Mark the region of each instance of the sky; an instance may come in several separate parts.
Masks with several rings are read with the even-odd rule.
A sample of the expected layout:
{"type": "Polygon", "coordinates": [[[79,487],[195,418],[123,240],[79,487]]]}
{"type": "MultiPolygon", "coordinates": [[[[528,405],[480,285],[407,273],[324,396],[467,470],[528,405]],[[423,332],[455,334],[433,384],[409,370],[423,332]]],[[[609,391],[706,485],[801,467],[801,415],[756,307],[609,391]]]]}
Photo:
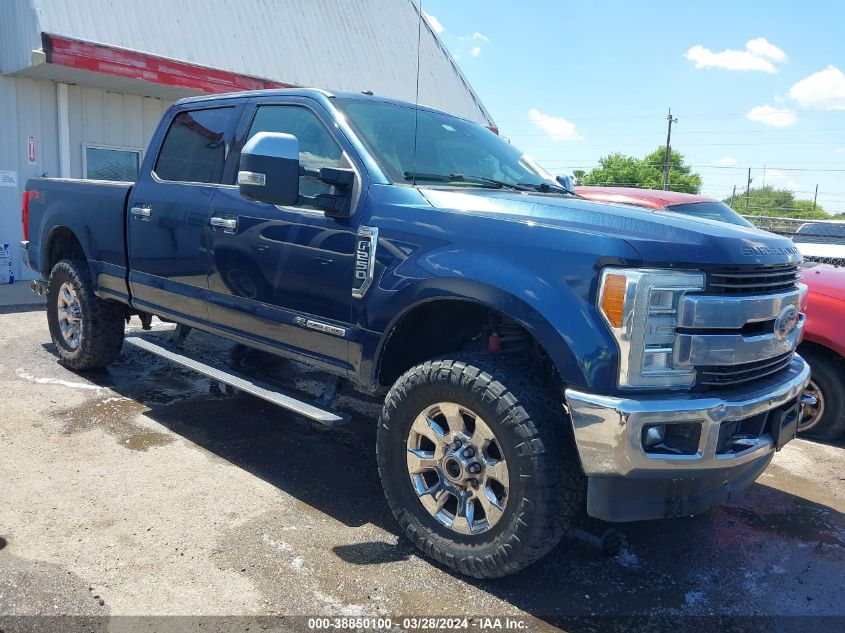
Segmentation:
{"type": "Polygon", "coordinates": [[[798,198],[811,199],[818,184],[818,202],[829,213],[845,212],[845,35],[845,1],[811,0],[801,3],[778,0],[731,2],[720,0],[671,2],[607,0],[601,3],[540,0],[422,0],[422,9],[505,136],[555,175],[595,167],[600,157],[616,151],[642,157],[665,143],[668,108],[678,120],[672,127],[672,145],[703,178],[702,193],[722,199],[745,188],[748,167],[752,168],[753,187],[767,185],[794,190],[798,198]]]}

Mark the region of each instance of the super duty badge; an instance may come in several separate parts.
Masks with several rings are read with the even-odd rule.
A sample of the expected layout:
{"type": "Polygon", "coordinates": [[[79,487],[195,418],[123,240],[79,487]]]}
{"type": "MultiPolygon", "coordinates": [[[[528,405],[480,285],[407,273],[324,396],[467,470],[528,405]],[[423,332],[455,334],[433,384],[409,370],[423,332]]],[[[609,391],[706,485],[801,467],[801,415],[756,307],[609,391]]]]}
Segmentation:
{"type": "Polygon", "coordinates": [[[355,252],[354,278],[352,292],[353,298],[363,298],[373,281],[375,269],[378,229],[373,227],[361,226],[358,231],[355,252]]]}

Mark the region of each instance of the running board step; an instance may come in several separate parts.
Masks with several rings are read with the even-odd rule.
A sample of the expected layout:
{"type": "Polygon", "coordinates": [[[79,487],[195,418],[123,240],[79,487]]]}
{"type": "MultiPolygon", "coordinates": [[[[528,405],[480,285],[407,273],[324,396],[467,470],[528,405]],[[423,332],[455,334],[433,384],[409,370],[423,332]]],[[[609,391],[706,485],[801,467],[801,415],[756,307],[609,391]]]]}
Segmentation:
{"type": "Polygon", "coordinates": [[[242,391],[257,397],[309,419],[327,426],[339,426],[349,421],[350,415],[332,410],[304,400],[297,396],[288,393],[273,385],[222,367],[193,359],[181,352],[138,336],[125,337],[125,343],[141,349],[242,391]]]}

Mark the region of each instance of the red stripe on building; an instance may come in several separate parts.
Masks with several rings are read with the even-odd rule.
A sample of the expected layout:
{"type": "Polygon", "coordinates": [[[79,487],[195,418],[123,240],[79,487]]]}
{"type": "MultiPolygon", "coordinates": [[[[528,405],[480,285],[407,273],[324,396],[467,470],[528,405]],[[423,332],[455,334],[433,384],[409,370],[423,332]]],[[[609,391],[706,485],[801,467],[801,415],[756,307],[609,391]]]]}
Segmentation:
{"type": "Polygon", "coordinates": [[[42,42],[48,63],[76,69],[89,71],[164,85],[197,90],[208,93],[216,93],[273,88],[288,88],[297,86],[168,59],[134,51],[42,33],[42,42]]]}

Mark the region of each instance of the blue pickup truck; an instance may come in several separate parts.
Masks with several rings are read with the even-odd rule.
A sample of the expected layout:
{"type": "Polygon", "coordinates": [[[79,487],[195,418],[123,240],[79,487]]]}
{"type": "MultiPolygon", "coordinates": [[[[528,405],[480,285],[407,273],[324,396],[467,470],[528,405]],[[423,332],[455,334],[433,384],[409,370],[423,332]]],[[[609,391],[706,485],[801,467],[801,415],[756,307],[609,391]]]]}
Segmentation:
{"type": "Polygon", "coordinates": [[[80,371],[107,366],[131,342],[326,424],[344,421],[332,402],[339,380],[385,399],[377,434],[377,459],[385,493],[402,531],[426,554],[463,573],[485,578],[513,573],[550,551],[579,512],[612,522],[698,514],[754,481],[795,431],[810,370],[795,350],[802,337],[805,288],[798,281],[799,252],[789,240],[756,229],[584,200],[491,130],[446,113],[376,96],[297,88],[184,99],[170,107],[154,135],[135,184],[34,178],[27,185],[23,208],[28,265],[44,277],[33,286],[47,297],[47,316],[55,348],[65,366],[80,371]],[[125,322],[134,314],[147,326],[153,315],[178,324],[177,332],[194,328],[317,367],[329,376],[323,397],[314,402],[188,357],[177,346],[124,335],[125,322]]]}

